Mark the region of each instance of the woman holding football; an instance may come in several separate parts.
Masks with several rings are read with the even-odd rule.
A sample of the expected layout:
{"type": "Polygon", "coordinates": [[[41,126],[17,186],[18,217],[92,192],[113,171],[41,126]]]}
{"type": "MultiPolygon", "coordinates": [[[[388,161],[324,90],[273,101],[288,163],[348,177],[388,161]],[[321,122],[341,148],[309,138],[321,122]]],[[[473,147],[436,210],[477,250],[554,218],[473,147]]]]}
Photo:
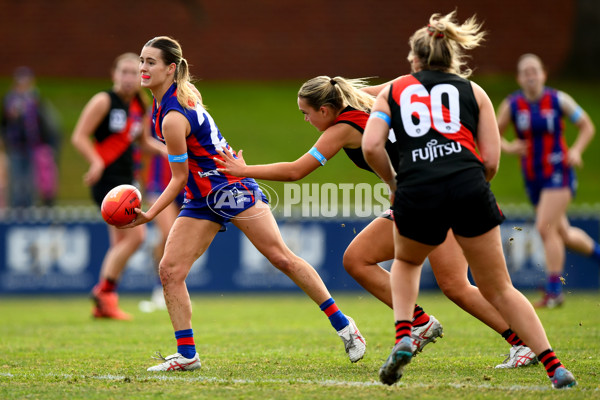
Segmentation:
{"type": "Polygon", "coordinates": [[[188,66],[178,42],[170,37],[160,36],[150,40],[143,46],[139,64],[143,87],[150,89],[154,98],[152,120],[156,136],[166,143],[172,176],[164,191],[146,213],[140,210],[135,221],[127,227],[136,227],[151,220],[174,200],[182,188],[186,189],[184,204],[170,232],[160,264],[160,274],[167,306],[177,341],[177,353],[161,359],[161,363],[148,369],[151,371],[193,370],[201,367],[193,336],[191,303],[185,280],[193,262],[203,254],[219,231],[223,231],[230,222],[242,231],[253,244],[271,263],[294,281],[323,311],[343,342],[347,353],[352,363],[362,359],[367,345],[352,319],[341,312],[315,269],[304,260],[292,253],[283,240],[271,211],[265,204],[267,200],[255,181],[249,178],[238,178],[218,171],[214,158],[219,157],[217,150],[232,151],[210,115],[203,106],[201,97],[188,84],[190,78],[188,66]]]}

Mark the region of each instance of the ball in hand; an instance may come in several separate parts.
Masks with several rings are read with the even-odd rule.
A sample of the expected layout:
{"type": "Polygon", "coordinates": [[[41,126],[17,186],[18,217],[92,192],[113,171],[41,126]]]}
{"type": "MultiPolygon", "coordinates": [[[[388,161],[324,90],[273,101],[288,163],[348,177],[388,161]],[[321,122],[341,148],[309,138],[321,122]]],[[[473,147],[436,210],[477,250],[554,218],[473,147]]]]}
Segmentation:
{"type": "Polygon", "coordinates": [[[103,200],[101,207],[101,213],[104,220],[109,224],[118,227],[131,223],[137,216],[135,208],[141,208],[141,195],[138,189],[132,185],[125,184],[116,187],[109,191],[103,200]]]}

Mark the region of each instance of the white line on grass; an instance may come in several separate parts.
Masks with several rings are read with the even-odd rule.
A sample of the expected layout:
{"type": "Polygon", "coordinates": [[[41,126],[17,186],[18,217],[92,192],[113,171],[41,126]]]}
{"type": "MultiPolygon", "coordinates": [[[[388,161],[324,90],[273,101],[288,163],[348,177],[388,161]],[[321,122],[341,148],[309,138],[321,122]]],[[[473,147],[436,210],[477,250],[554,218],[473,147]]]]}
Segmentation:
{"type": "MultiPolygon", "coordinates": [[[[107,374],[103,375],[80,375],[48,373],[43,376],[54,378],[73,379],[73,378],[82,379],[100,380],[120,382],[127,381],[139,381],[141,382],[151,380],[157,381],[192,382],[207,382],[224,383],[247,384],[262,384],[266,383],[281,384],[304,384],[322,386],[340,386],[363,387],[383,386],[382,383],[375,381],[350,381],[328,380],[284,379],[261,379],[257,380],[249,379],[226,379],[214,377],[171,375],[174,374],[181,374],[181,372],[172,372],[167,375],[162,374],[158,375],[140,375],[132,376],[107,374]]],[[[536,392],[552,390],[550,384],[546,386],[504,385],[457,383],[427,384],[407,384],[400,382],[395,386],[409,388],[439,388],[448,387],[458,389],[488,389],[506,391],[532,391],[536,392]]],[[[27,373],[25,374],[18,374],[4,373],[0,375],[10,378],[28,377],[34,374],[27,373]]],[[[591,391],[597,392],[600,390],[596,388],[591,391]]]]}

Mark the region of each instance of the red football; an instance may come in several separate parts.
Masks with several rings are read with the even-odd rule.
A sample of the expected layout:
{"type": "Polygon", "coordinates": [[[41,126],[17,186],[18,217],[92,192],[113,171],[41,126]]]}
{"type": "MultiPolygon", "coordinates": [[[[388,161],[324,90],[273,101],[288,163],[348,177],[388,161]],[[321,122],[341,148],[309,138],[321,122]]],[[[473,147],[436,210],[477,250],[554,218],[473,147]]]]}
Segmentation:
{"type": "Polygon", "coordinates": [[[119,227],[127,224],[133,221],[136,217],[135,208],[140,208],[141,204],[141,195],[138,189],[132,185],[124,184],[114,188],[104,197],[101,207],[102,218],[109,224],[119,227]]]}

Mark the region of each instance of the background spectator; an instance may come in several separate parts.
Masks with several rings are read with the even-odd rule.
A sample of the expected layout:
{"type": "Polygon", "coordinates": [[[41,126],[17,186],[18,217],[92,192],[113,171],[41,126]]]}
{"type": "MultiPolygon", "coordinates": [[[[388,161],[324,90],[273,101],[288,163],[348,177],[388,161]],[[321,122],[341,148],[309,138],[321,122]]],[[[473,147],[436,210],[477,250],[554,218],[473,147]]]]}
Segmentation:
{"type": "Polygon", "coordinates": [[[45,205],[53,205],[57,193],[58,171],[55,152],[59,147],[59,134],[55,120],[51,119],[46,105],[44,105],[35,86],[35,78],[32,70],[27,67],[20,67],[15,70],[13,86],[3,98],[1,130],[1,135],[8,162],[8,184],[9,206],[14,207],[29,207],[37,204],[38,199],[45,205]]]}

